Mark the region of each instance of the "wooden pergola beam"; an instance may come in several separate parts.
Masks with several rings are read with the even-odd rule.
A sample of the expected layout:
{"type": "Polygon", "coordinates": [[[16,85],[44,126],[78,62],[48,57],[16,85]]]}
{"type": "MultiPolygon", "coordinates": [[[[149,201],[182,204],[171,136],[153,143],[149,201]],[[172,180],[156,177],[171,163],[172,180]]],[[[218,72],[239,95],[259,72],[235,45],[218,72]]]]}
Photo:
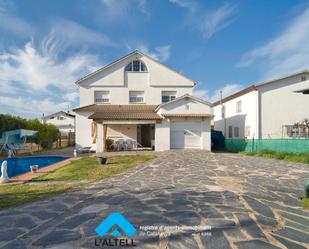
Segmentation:
{"type": "Polygon", "coordinates": [[[103,124],[103,152],[106,152],[107,150],[107,142],[106,144],[107,136],[107,125],[105,124],[103,124]]]}

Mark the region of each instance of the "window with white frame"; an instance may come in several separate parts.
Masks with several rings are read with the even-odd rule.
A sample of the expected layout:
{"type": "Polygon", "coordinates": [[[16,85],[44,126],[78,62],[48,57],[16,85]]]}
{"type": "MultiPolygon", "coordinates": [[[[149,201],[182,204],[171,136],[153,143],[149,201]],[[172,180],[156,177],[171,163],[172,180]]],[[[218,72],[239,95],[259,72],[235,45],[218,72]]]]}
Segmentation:
{"type": "Polygon", "coordinates": [[[236,113],[241,113],[242,111],[242,101],[237,101],[236,104],[236,113]]]}
{"type": "Polygon", "coordinates": [[[109,103],[110,101],[110,95],[109,91],[95,91],[94,93],[95,103],[109,103]]]}
{"type": "Polygon", "coordinates": [[[301,76],[301,81],[306,81],[306,76],[301,76]]]}
{"type": "Polygon", "coordinates": [[[177,95],[177,91],[162,91],[162,103],[165,103],[173,100],[176,99],[177,95]]]}
{"type": "Polygon", "coordinates": [[[238,138],[239,136],[239,127],[234,127],[234,137],[238,138]]]}
{"type": "Polygon", "coordinates": [[[132,103],[144,103],[144,91],[130,91],[129,94],[129,102],[132,103]]]}
{"type": "Polygon", "coordinates": [[[233,137],[233,127],[232,126],[228,126],[228,137],[231,138],[233,137]]]}
{"type": "Polygon", "coordinates": [[[130,72],[147,72],[147,68],[145,64],[141,61],[139,60],[135,60],[131,62],[126,66],[125,71],[130,72]]]}
{"type": "Polygon", "coordinates": [[[62,116],[58,116],[57,119],[58,120],[64,120],[66,118],[62,116]]]}

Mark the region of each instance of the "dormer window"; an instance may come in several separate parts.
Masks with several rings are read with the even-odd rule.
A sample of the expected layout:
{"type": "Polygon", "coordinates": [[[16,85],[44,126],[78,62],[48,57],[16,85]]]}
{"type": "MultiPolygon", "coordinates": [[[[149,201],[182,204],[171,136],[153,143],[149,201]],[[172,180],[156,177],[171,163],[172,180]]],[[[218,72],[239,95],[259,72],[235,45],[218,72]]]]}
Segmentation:
{"type": "Polygon", "coordinates": [[[145,64],[142,62],[138,60],[134,60],[134,61],[130,63],[126,66],[125,71],[130,72],[147,72],[147,68],[145,64]]]}

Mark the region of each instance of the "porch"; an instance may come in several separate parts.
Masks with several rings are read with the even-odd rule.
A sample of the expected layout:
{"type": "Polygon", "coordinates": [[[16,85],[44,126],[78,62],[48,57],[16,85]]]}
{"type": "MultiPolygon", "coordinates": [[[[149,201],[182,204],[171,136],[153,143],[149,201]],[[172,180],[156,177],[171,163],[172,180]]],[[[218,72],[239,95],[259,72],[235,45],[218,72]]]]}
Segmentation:
{"type": "Polygon", "coordinates": [[[96,152],[114,151],[137,150],[154,150],[155,142],[155,128],[156,124],[161,122],[162,117],[154,111],[157,106],[151,105],[107,105],[103,108],[99,108],[91,115],[87,118],[92,119],[92,136],[93,144],[95,144],[96,152]]]}
{"type": "Polygon", "coordinates": [[[130,121],[132,122],[124,121],[123,122],[117,121],[105,121],[98,125],[98,127],[102,126],[102,137],[98,132],[97,137],[97,152],[100,151],[99,145],[103,147],[103,151],[115,151],[154,150],[155,134],[155,121],[130,121]],[[102,142],[100,141],[102,138],[102,142]]]}

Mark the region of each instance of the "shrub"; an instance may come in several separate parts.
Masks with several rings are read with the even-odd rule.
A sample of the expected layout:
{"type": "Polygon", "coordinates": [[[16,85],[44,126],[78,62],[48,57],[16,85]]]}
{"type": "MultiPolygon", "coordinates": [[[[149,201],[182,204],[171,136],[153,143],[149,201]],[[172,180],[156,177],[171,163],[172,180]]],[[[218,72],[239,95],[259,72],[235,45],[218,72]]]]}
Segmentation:
{"type": "Polygon", "coordinates": [[[240,152],[243,154],[253,156],[257,156],[269,158],[274,158],[274,159],[290,161],[294,162],[305,163],[309,164],[309,153],[295,153],[283,152],[279,152],[268,150],[260,150],[262,151],[254,152],[240,152]]]}
{"type": "Polygon", "coordinates": [[[38,131],[38,132],[34,137],[27,141],[32,141],[38,144],[43,148],[51,148],[54,141],[55,142],[59,137],[60,133],[58,129],[54,125],[48,124],[43,124],[37,119],[28,120],[23,118],[9,115],[0,114],[0,137],[4,131],[19,129],[26,129],[38,131]]]}

